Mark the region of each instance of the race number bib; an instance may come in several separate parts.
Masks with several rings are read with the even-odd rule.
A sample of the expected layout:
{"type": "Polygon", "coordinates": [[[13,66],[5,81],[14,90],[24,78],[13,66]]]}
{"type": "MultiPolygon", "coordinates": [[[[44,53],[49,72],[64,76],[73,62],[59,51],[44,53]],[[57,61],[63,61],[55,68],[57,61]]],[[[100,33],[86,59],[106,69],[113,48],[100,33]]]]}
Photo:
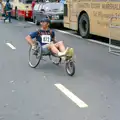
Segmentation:
{"type": "Polygon", "coordinates": [[[51,36],[49,35],[43,35],[41,36],[42,38],[42,43],[50,43],[51,41],[51,36]]]}

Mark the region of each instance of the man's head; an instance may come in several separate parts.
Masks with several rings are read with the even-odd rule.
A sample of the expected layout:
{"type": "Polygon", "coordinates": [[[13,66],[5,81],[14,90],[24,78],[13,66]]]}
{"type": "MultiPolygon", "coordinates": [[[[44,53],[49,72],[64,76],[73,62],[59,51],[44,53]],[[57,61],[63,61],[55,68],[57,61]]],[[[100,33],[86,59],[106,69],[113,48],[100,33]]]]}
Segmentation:
{"type": "Polygon", "coordinates": [[[9,0],[6,1],[9,2],[9,0]]]}
{"type": "Polygon", "coordinates": [[[41,25],[43,29],[47,29],[49,27],[50,21],[48,18],[44,18],[43,20],[42,18],[41,25]]]}

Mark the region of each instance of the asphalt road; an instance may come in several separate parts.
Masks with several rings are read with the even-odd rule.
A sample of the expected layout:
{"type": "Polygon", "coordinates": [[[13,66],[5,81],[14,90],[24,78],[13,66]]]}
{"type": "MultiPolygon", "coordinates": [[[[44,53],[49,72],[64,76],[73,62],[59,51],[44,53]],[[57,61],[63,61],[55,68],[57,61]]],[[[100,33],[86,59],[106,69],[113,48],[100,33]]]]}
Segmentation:
{"type": "Polygon", "coordinates": [[[63,40],[65,44],[75,49],[76,59],[76,73],[74,77],[70,77],[65,73],[64,65],[60,65],[60,67],[53,65],[49,59],[45,58],[48,61],[42,61],[38,68],[34,69],[30,68],[28,64],[28,51],[29,47],[25,40],[25,36],[30,32],[35,30],[37,26],[27,23],[19,23],[18,21],[14,21],[10,24],[5,24],[0,21],[0,70],[0,120],[119,120],[120,116],[119,112],[120,110],[120,57],[112,54],[108,53],[108,47],[94,43],[68,35],[56,31],[56,36],[57,40],[63,40]],[[71,96],[70,90],[73,94],[71,96]],[[9,43],[8,45],[5,43],[9,43]]]}

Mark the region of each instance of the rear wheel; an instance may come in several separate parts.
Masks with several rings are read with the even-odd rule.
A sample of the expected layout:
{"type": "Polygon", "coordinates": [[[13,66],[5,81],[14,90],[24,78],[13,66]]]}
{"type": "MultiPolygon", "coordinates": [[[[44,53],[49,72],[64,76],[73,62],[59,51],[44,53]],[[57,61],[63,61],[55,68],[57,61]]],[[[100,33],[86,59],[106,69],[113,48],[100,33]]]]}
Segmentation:
{"type": "Polygon", "coordinates": [[[40,61],[42,57],[42,50],[40,46],[40,43],[38,42],[36,42],[37,50],[36,51],[32,50],[32,47],[30,45],[29,54],[29,63],[30,67],[35,68],[37,67],[40,62],[40,61]],[[33,60],[34,59],[36,60],[33,60]]]}
{"type": "Polygon", "coordinates": [[[85,13],[83,13],[79,19],[78,27],[79,29],[79,34],[84,38],[89,38],[90,36],[90,27],[89,18],[87,14],[85,13]]]}

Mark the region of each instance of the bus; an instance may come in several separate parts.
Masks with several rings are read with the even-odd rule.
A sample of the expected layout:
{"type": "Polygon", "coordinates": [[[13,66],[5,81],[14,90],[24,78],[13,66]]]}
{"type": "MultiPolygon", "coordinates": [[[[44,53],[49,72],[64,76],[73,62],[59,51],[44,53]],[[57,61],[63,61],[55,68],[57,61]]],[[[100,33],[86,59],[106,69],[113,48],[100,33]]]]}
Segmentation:
{"type": "MultiPolygon", "coordinates": [[[[12,10],[11,15],[17,19],[18,19],[19,16],[21,16],[25,18],[26,19],[32,19],[32,10],[31,3],[32,5],[32,0],[10,0],[11,6],[12,6],[12,10]]],[[[7,0],[3,0],[3,4],[5,5],[6,1],[7,0]]]]}
{"type": "Polygon", "coordinates": [[[110,32],[111,30],[111,39],[118,40],[120,40],[120,4],[120,0],[66,0],[66,2],[64,5],[64,27],[73,30],[78,31],[78,33],[82,36],[80,37],[86,38],[90,38],[91,35],[97,35],[103,37],[109,38],[110,32]],[[111,22],[114,27],[112,28],[110,28],[110,20],[112,16],[116,17],[111,22]]]}

